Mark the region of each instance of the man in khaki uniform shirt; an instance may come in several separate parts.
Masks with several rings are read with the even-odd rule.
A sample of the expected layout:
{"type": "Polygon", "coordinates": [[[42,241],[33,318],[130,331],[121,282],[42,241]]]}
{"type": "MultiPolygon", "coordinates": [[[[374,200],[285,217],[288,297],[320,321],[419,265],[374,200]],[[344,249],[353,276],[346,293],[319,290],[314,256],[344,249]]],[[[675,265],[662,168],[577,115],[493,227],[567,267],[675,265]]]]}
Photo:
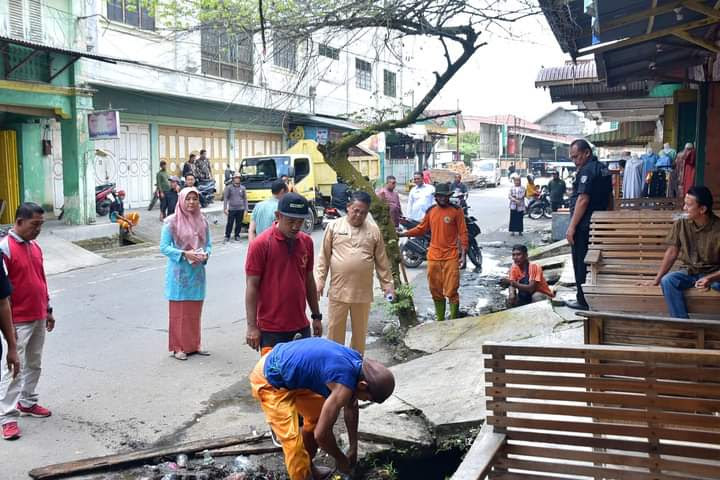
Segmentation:
{"type": "Polygon", "coordinates": [[[393,280],[381,232],[375,223],[367,219],[371,200],[369,194],[362,192],[355,192],[351,199],[347,209],[347,215],[329,224],[325,231],[322,248],[316,263],[316,282],[319,296],[322,296],[328,272],[330,272],[329,302],[328,317],[328,338],[341,344],[345,344],[345,335],[348,312],[350,313],[352,330],[351,347],[362,354],[365,348],[370,307],[373,299],[373,269],[377,270],[377,276],[386,295],[394,295],[393,280]]]}
{"type": "Polygon", "coordinates": [[[709,188],[702,186],[693,186],[687,192],[684,202],[684,210],[687,217],[676,221],[667,239],[668,246],[658,273],[651,284],[661,286],[670,315],[677,318],[689,318],[683,291],[691,288],[720,290],[720,219],[712,212],[713,198],[709,188]],[[684,270],[669,272],[677,258],[682,262],[684,270]]]}

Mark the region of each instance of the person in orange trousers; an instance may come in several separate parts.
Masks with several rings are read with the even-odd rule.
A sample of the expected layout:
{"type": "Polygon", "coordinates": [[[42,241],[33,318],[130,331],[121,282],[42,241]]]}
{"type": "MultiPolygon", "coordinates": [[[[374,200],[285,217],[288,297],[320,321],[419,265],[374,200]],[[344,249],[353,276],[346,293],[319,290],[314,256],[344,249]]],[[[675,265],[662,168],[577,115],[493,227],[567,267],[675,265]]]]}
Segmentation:
{"type": "Polygon", "coordinates": [[[430,292],[434,302],[438,321],[445,320],[446,302],[446,297],[450,304],[450,318],[457,318],[459,311],[459,269],[464,263],[469,240],[463,209],[450,203],[451,189],[448,183],[436,185],[435,196],[436,204],[428,210],[420,224],[410,230],[397,234],[401,237],[412,237],[424,235],[429,229],[432,233],[427,256],[428,264],[427,273],[430,292]]]}

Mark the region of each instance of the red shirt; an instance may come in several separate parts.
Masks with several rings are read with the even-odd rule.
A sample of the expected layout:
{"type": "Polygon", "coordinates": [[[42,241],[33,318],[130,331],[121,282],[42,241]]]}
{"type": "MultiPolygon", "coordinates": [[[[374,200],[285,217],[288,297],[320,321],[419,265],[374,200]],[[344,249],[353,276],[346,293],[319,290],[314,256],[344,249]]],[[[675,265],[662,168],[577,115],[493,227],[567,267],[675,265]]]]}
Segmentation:
{"type": "Polygon", "coordinates": [[[308,274],[312,274],[314,249],[311,237],[299,231],[291,250],[289,241],[279,230],[276,224],[262,233],[249,245],[245,267],[247,276],[260,276],[259,294],[257,304],[257,324],[260,331],[273,332],[291,332],[310,326],[306,313],[306,279],[308,274]]]}
{"type": "Polygon", "coordinates": [[[24,323],[47,319],[48,291],[44,270],[42,252],[36,241],[25,241],[14,232],[10,231],[0,244],[0,249],[7,273],[8,278],[13,288],[10,298],[13,323],[24,323]]]}

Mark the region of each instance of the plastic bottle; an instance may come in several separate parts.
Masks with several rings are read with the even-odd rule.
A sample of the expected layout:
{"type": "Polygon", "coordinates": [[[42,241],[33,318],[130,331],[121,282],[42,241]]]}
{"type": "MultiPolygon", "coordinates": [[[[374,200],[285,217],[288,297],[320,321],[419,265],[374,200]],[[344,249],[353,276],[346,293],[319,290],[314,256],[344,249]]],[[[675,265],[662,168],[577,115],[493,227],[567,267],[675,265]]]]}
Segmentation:
{"type": "Polygon", "coordinates": [[[233,461],[232,468],[234,472],[238,472],[249,473],[253,471],[253,465],[251,461],[248,457],[240,455],[236,457],[233,461]]]}
{"type": "Polygon", "coordinates": [[[213,458],[208,450],[203,451],[203,462],[202,460],[203,465],[211,465],[215,462],[213,458]]]}
{"type": "Polygon", "coordinates": [[[176,463],[178,467],[182,468],[186,468],[188,463],[188,456],[185,454],[179,454],[176,458],[176,463]]]}

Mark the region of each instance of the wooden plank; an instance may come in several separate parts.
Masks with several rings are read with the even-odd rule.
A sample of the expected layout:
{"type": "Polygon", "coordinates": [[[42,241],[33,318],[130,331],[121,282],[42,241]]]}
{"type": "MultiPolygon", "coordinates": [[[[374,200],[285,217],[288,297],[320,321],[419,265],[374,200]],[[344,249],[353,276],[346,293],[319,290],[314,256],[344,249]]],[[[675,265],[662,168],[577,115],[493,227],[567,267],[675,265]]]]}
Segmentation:
{"type": "Polygon", "coordinates": [[[672,440],[684,442],[695,442],[713,444],[720,444],[720,433],[695,430],[683,430],[676,428],[652,428],[641,426],[612,423],[590,422],[577,422],[530,418],[501,417],[492,415],[486,418],[488,424],[509,429],[514,428],[549,431],[556,431],[566,433],[570,432],[590,434],[610,435],[634,438],[648,438],[655,437],[665,440],[672,440]]]}
{"type": "Polygon", "coordinates": [[[458,468],[449,480],[478,480],[486,477],[492,465],[493,461],[505,444],[506,436],[501,434],[494,433],[484,426],[478,435],[458,468]]]}
{"type": "Polygon", "coordinates": [[[664,323],[686,325],[693,325],[711,327],[716,327],[720,329],[720,320],[710,319],[680,319],[672,317],[639,315],[605,311],[577,311],[576,315],[587,318],[608,319],[613,320],[618,319],[627,320],[650,321],[658,323],[664,323]]]}
{"type": "Polygon", "coordinates": [[[700,350],[665,348],[640,347],[594,346],[590,345],[574,346],[558,346],[548,347],[529,345],[509,342],[501,344],[491,343],[485,343],[482,347],[483,354],[490,355],[497,355],[531,357],[578,358],[612,360],[654,361],[660,363],[680,364],[684,363],[720,366],[720,353],[708,350],[700,350]]]}
{"type": "MultiPolygon", "coordinates": [[[[614,449],[632,452],[649,453],[651,446],[646,440],[626,440],[603,437],[556,434],[548,432],[535,432],[519,430],[509,430],[507,434],[508,442],[533,442],[548,445],[567,445],[579,447],[590,447],[596,449],[614,449]]],[[[720,458],[720,448],[699,444],[695,445],[662,443],[657,448],[658,455],[673,456],[688,458],[695,458],[703,460],[714,458],[720,458]]]]}
{"type": "Polygon", "coordinates": [[[574,362],[562,361],[554,362],[530,360],[519,360],[509,359],[505,360],[485,359],[485,367],[497,372],[501,369],[510,370],[514,372],[525,371],[534,373],[541,372],[552,372],[568,374],[603,375],[644,378],[651,375],[660,380],[672,380],[692,382],[720,382],[720,368],[689,366],[673,366],[655,365],[651,366],[639,363],[614,363],[590,364],[582,361],[574,362]]]}
{"type": "MultiPolygon", "coordinates": [[[[491,386],[486,388],[486,394],[489,402],[495,400],[496,395],[511,398],[518,398],[548,401],[556,401],[579,402],[608,405],[616,405],[628,408],[632,407],[641,408],[647,405],[647,399],[644,394],[621,393],[592,391],[573,391],[554,389],[547,389],[512,387],[499,387],[491,386]]],[[[655,401],[657,405],[669,411],[682,412],[713,411],[720,411],[720,400],[703,399],[672,396],[658,396],[655,401]]]]}
{"type": "Polygon", "coordinates": [[[565,464],[557,462],[549,461],[544,462],[520,459],[503,458],[498,460],[498,465],[510,469],[516,469],[527,470],[533,472],[544,472],[568,475],[568,474],[588,476],[592,478],[602,479],[606,478],[611,479],[638,480],[667,480],[667,477],[660,477],[652,475],[648,472],[643,473],[624,469],[616,469],[570,464],[565,464]]]}
{"type": "MultiPolygon", "coordinates": [[[[660,412],[652,413],[647,410],[621,407],[591,406],[582,406],[565,404],[533,403],[512,401],[508,402],[494,402],[488,401],[487,408],[495,414],[502,413],[513,413],[538,414],[585,418],[590,418],[596,421],[621,421],[642,425],[654,422],[652,426],[673,427],[684,427],[690,430],[702,427],[703,430],[715,430],[720,432],[720,417],[698,414],[660,412]]],[[[647,408],[655,403],[651,398],[647,398],[647,408]]],[[[517,416],[514,418],[526,418],[517,416]]]]}
{"type": "Polygon", "coordinates": [[[91,458],[51,465],[31,470],[28,474],[34,479],[47,479],[92,472],[107,469],[111,467],[125,466],[163,457],[172,456],[182,453],[187,454],[205,450],[217,449],[239,444],[257,442],[270,437],[267,435],[257,435],[253,436],[233,436],[201,440],[174,445],[170,447],[159,447],[140,450],[132,452],[91,458]]]}

